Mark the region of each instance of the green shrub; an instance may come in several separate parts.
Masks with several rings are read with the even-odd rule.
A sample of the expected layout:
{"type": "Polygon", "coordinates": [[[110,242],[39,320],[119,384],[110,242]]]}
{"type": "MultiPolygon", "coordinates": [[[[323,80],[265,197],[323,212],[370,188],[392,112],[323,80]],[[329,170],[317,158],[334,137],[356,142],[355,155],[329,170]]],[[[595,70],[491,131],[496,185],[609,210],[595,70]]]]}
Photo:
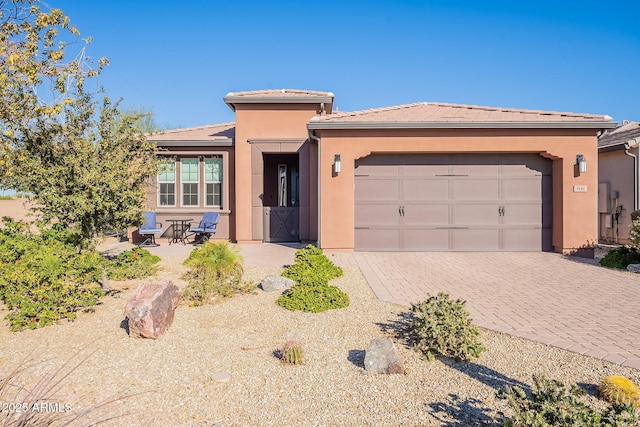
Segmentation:
{"type": "Polygon", "coordinates": [[[238,293],[252,292],[256,288],[255,284],[244,282],[242,278],[243,273],[242,258],[238,252],[230,248],[228,243],[224,242],[217,243],[207,242],[200,247],[194,249],[183,264],[191,269],[182,277],[190,283],[182,293],[182,298],[191,305],[196,306],[201,305],[212,300],[216,297],[230,297],[238,293]]]}
{"type": "Polygon", "coordinates": [[[279,305],[290,310],[299,310],[315,313],[332,309],[347,307],[349,303],[348,295],[337,287],[328,284],[329,280],[342,276],[343,272],[341,268],[334,265],[323,253],[321,249],[310,245],[295,252],[295,263],[286,269],[282,275],[294,280],[296,284],[283,295],[276,300],[279,305]]]}
{"type": "Polygon", "coordinates": [[[9,321],[13,331],[42,327],[64,318],[73,319],[80,308],[95,305],[103,295],[99,283],[103,268],[103,259],[94,251],[78,252],[77,248],[68,242],[64,236],[71,236],[60,229],[41,230],[39,234],[30,233],[24,223],[5,220],[5,228],[0,231],[0,297],[5,303],[10,312],[5,318],[9,321]]]}
{"type": "Polygon", "coordinates": [[[333,264],[324,254],[321,249],[309,245],[304,248],[297,250],[294,257],[294,264],[285,269],[281,276],[287,277],[295,281],[301,285],[309,285],[318,284],[325,285],[332,279],[343,276],[343,272],[341,268],[333,264]]]}
{"type": "Polygon", "coordinates": [[[622,246],[622,247],[617,248],[610,251],[600,260],[600,264],[606,267],[622,269],[626,269],[629,264],[633,264],[640,263],[640,253],[637,248],[633,247],[622,246]]]}
{"type": "Polygon", "coordinates": [[[411,303],[411,311],[413,315],[409,321],[408,328],[413,345],[425,355],[431,361],[435,353],[461,360],[468,360],[474,357],[478,357],[485,349],[478,340],[480,330],[473,325],[469,313],[465,307],[465,301],[459,299],[454,301],[445,292],[441,292],[436,296],[431,296],[424,301],[417,303],[411,303]]]}
{"type": "Polygon", "coordinates": [[[298,310],[315,313],[333,309],[343,308],[349,306],[349,299],[347,294],[335,286],[314,284],[312,285],[302,285],[296,284],[277,300],[278,305],[293,311],[298,310]]]}
{"type": "Polygon", "coordinates": [[[106,263],[106,273],[109,278],[115,280],[142,278],[155,274],[157,271],[157,264],[161,258],[150,253],[147,249],[141,248],[135,248],[121,253],[113,260],[106,263]]]}
{"type": "Polygon", "coordinates": [[[590,407],[582,398],[585,394],[584,390],[573,384],[568,391],[562,382],[548,379],[544,376],[534,376],[534,389],[529,399],[521,388],[509,386],[498,393],[499,397],[507,399],[508,404],[515,414],[511,417],[505,419],[504,425],[510,427],[542,427],[571,426],[599,427],[612,426],[638,426],[638,417],[633,406],[616,404],[601,410],[590,407]]]}

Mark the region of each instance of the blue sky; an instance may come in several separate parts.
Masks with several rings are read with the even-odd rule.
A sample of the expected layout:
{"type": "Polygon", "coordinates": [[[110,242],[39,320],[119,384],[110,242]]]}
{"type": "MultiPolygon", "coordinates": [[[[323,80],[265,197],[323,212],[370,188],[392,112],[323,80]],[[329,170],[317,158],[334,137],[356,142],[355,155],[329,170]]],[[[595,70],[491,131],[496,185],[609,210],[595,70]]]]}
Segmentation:
{"type": "Polygon", "coordinates": [[[517,108],[608,114],[618,121],[640,119],[640,2],[634,1],[459,1],[257,1],[45,0],[48,5],[63,9],[83,35],[95,38],[87,53],[95,59],[106,55],[111,63],[99,78],[112,98],[124,97],[124,106],[141,106],[153,110],[157,122],[165,128],[186,127],[233,121],[234,115],[221,99],[230,91],[291,88],[330,91],[336,95],[335,104],[342,112],[424,101],[431,101],[517,108]]]}

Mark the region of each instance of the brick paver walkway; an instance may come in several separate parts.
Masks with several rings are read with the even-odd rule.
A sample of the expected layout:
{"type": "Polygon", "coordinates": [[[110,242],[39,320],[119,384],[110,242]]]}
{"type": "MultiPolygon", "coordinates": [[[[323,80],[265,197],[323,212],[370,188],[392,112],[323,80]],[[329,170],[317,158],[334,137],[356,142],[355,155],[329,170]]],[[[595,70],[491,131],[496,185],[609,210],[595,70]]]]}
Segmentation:
{"type": "Polygon", "coordinates": [[[547,253],[379,253],[367,252],[353,255],[369,284],[380,299],[407,306],[410,302],[422,300],[441,291],[449,293],[452,297],[465,299],[475,325],[536,341],[634,368],[640,370],[640,275],[607,269],[574,261],[559,254],[547,253]]]}

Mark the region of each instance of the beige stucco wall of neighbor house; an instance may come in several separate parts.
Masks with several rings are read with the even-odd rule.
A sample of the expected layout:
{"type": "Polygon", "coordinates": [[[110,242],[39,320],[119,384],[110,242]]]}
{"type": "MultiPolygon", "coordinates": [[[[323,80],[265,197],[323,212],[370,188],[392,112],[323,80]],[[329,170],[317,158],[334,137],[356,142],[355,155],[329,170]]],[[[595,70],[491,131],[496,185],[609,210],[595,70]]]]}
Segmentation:
{"type": "Polygon", "coordinates": [[[263,185],[263,155],[279,153],[299,153],[300,191],[300,217],[303,221],[300,228],[300,236],[302,240],[316,239],[315,233],[316,225],[306,220],[313,221],[317,189],[315,174],[317,167],[313,165],[317,160],[314,154],[315,148],[309,144],[306,124],[310,118],[318,114],[319,104],[307,103],[258,104],[252,103],[245,104],[239,103],[235,105],[236,119],[235,150],[236,167],[235,178],[235,197],[236,208],[234,214],[237,243],[261,242],[263,238],[263,205],[262,201],[263,185]]]}
{"type": "MultiPolygon", "coordinates": [[[[609,194],[600,194],[598,219],[600,232],[599,236],[601,241],[607,243],[619,243],[626,244],[630,243],[629,236],[629,230],[631,223],[631,214],[634,210],[634,159],[624,153],[623,148],[612,151],[599,153],[598,167],[600,187],[601,191],[609,194]],[[621,204],[622,209],[618,224],[610,217],[621,204]],[[615,198],[616,194],[620,197],[615,198]]],[[[629,151],[635,155],[640,154],[637,148],[629,151]]]]}
{"type": "Polygon", "coordinates": [[[32,213],[30,208],[31,204],[30,200],[27,198],[24,199],[19,197],[18,198],[7,200],[0,200],[0,218],[7,216],[16,221],[31,221],[35,219],[34,214],[32,213]]]}
{"type": "Polygon", "coordinates": [[[536,153],[553,160],[553,247],[558,252],[568,252],[597,242],[598,237],[597,206],[597,129],[465,129],[353,130],[316,130],[316,135],[320,137],[320,244],[323,249],[350,251],[354,249],[354,161],[373,153],[413,152],[418,153],[536,153]],[[588,172],[581,174],[577,171],[576,154],[584,154],[588,163],[588,172]],[[332,176],[332,165],[335,154],[341,154],[342,172],[336,176],[332,176]]]}

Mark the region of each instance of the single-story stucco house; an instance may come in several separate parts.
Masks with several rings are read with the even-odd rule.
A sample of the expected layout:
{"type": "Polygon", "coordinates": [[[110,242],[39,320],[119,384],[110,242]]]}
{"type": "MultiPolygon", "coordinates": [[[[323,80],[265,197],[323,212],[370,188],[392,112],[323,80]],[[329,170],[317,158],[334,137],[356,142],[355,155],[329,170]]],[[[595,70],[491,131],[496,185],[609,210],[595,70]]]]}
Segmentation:
{"type": "Polygon", "coordinates": [[[630,243],[629,232],[632,220],[631,213],[640,209],[640,179],[639,175],[640,157],[640,122],[623,122],[622,125],[601,135],[598,140],[599,195],[598,203],[599,223],[599,237],[601,242],[626,244],[630,243]]]}
{"type": "Polygon", "coordinates": [[[235,114],[235,122],[161,132],[152,136],[166,162],[149,192],[149,208],[157,212],[158,220],[189,219],[197,222],[207,210],[221,213],[216,237],[241,243],[298,241],[315,243],[323,249],[349,251],[571,251],[598,241],[598,220],[597,137],[617,125],[609,116],[424,102],[352,112],[334,111],[334,93],[288,89],[230,92],[223,100],[235,114]]]}

